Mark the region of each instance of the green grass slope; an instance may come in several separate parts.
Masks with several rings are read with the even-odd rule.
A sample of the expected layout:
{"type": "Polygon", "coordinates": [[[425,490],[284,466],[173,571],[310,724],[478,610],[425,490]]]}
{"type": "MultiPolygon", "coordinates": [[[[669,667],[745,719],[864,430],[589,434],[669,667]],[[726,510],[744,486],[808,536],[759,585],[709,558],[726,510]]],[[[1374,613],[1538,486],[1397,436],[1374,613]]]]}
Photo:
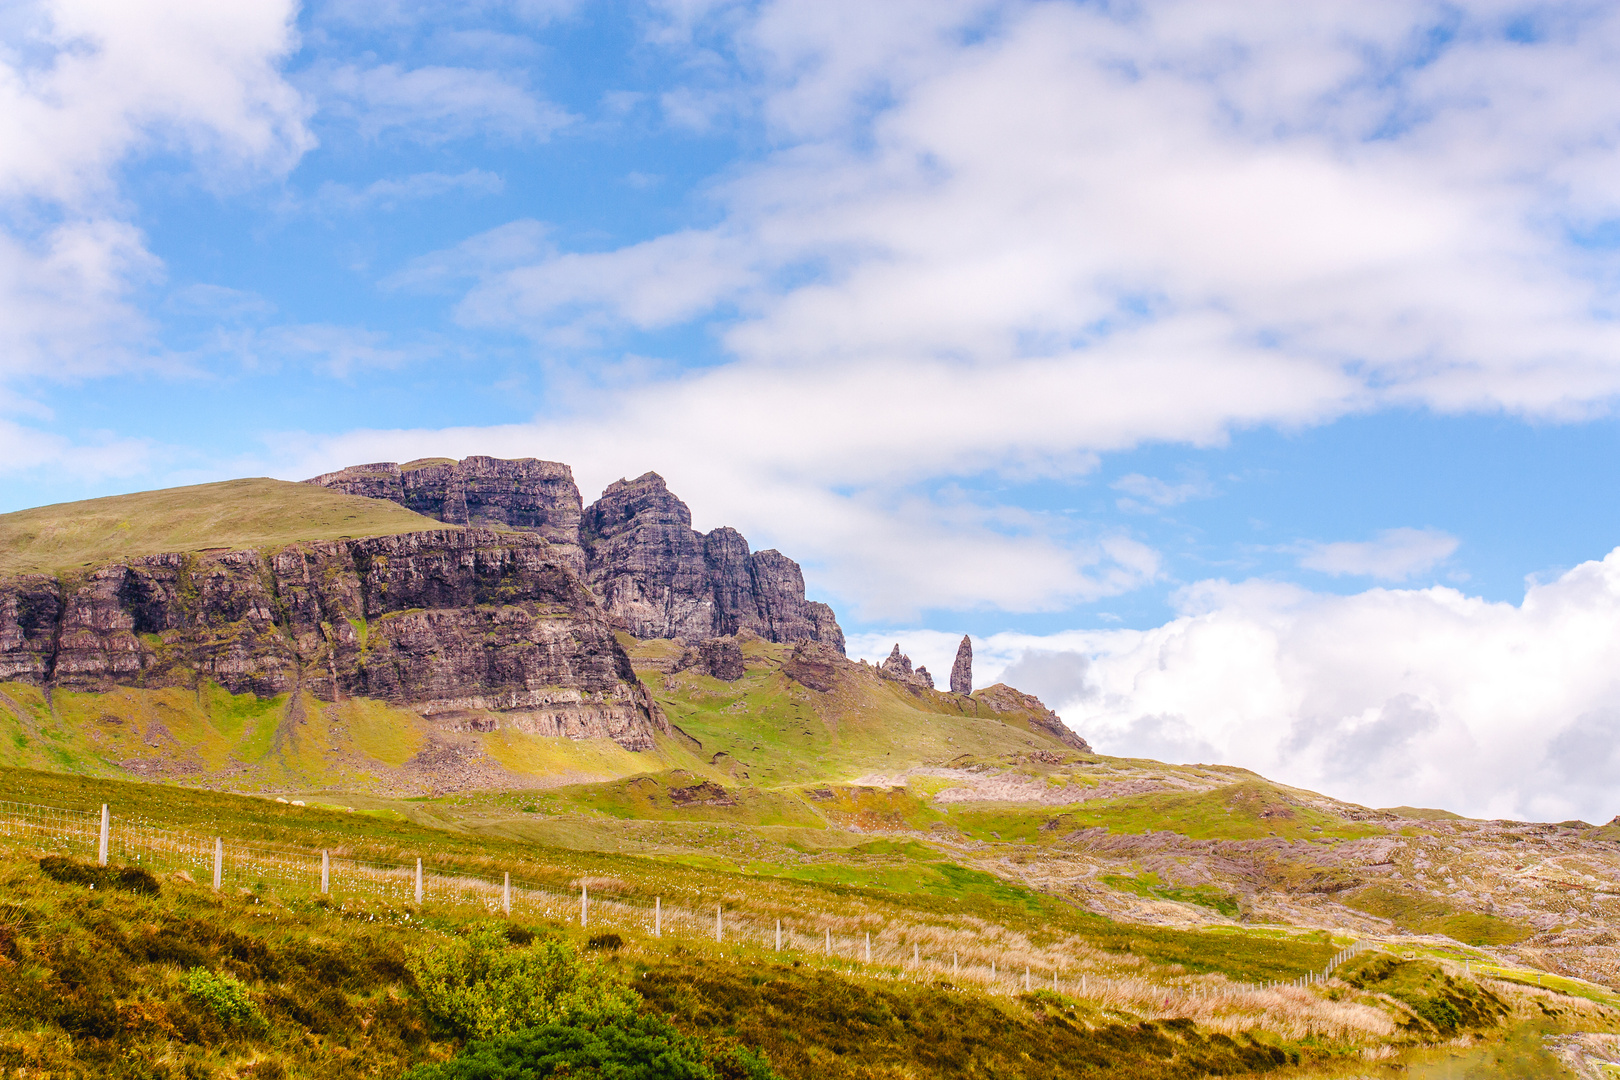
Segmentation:
{"type": "Polygon", "coordinates": [[[347,495],[312,485],[256,477],[47,506],[0,515],[0,577],[37,572],[45,573],[97,565],[121,559],[168,552],[273,547],[294,542],[375,536],[451,527],[390,502],[347,495]]]}

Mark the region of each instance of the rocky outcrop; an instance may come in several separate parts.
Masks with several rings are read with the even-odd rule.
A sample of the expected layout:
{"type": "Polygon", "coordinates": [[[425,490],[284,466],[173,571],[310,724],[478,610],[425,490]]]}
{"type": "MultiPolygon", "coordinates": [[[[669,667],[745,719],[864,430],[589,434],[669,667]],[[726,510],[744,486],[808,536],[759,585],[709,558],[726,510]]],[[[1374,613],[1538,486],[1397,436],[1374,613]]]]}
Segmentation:
{"type": "Polygon", "coordinates": [[[605,615],[554,547],[538,536],[467,528],[288,546],[272,553],[245,551],[149,556],[62,578],[27,576],[0,583],[0,678],[76,690],[197,685],[201,679],[260,696],[307,693],[327,701],[351,695],[386,700],[428,714],[484,714],[473,723],[572,737],[606,736],[633,750],[652,748],[654,730],[671,728],[636,676],[605,615]]]}
{"type": "Polygon", "coordinates": [[[693,669],[718,679],[729,682],[739,680],[746,672],[746,662],[740,646],[735,637],[721,637],[706,640],[695,645],[686,646],[681,657],[672,667],[673,673],[693,669]]]}
{"type": "Polygon", "coordinates": [[[1086,753],[1093,752],[1089,744],[1062,721],[1056,713],[1049,709],[1036,697],[999,682],[974,694],[973,700],[988,707],[994,712],[1010,714],[1015,713],[1025,716],[1031,725],[1069,746],[1086,753]]]}
{"type": "Polygon", "coordinates": [[[843,636],[829,607],[805,601],[803,576],[798,564],[773,549],[751,553],[743,535],[726,526],[703,535],[692,528],[689,508],[670,492],[659,474],[647,473],[633,481],[621,480],[611,484],[583,516],[581,539],[587,555],[586,579],[609,613],[637,637],[703,639],[752,632],[771,642],[823,641],[843,650],[843,636]]]}
{"type": "Polygon", "coordinates": [[[950,676],[950,688],[952,693],[968,695],[972,693],[972,649],[970,636],[964,635],[957,652],[950,676]]]}
{"type": "Polygon", "coordinates": [[[778,644],[812,639],[845,651],[844,637],[830,606],[806,600],[803,576],[798,564],[775,550],[751,552],[744,536],[727,526],[703,535],[692,528],[690,511],[655,472],[611,484],[596,503],[584,510],[569,467],[553,462],[472,457],[459,462],[443,459],[355,466],[308,480],[352,494],[393,500],[431,518],[462,524],[488,524],[539,532],[594,592],[616,624],[638,637],[704,640],[749,631],[778,644]]]}
{"type": "Polygon", "coordinates": [[[499,527],[536,532],[558,549],[557,554],[579,576],[585,572],[585,557],[578,540],[583,501],[568,465],[530,458],[512,459],[472,456],[458,462],[451,459],[424,459],[403,464],[388,462],[354,466],[316,477],[306,482],[360,496],[395,501],[416,512],[450,524],[499,527]]]}
{"type": "Polygon", "coordinates": [[[914,671],[909,656],[901,653],[897,642],[890,655],[877,668],[878,674],[885,678],[912,686],[934,690],[934,683],[932,677],[925,666],[918,666],[914,671]]]}

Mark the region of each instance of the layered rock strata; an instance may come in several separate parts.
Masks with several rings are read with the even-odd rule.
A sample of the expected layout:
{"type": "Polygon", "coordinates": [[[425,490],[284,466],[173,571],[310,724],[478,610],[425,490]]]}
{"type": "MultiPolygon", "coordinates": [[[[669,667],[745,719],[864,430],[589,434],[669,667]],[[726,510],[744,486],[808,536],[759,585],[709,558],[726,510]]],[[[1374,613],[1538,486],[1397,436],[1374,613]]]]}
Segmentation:
{"type": "Polygon", "coordinates": [[[388,462],[348,467],[307,481],[356,495],[393,500],[426,516],[457,524],[488,524],[538,532],[557,548],[559,557],[584,579],[617,624],[639,638],[679,638],[696,641],[750,632],[777,644],[813,640],[844,650],[844,638],[833,611],[825,604],[807,601],[801,567],[775,549],[751,552],[744,536],[727,526],[705,534],[692,529],[690,511],[655,472],[611,484],[596,503],[585,510],[569,466],[552,462],[471,457],[459,462],[439,458],[400,465],[388,462]]]}
{"type": "Polygon", "coordinates": [[[357,496],[391,500],[427,517],[458,525],[488,526],[537,532],[557,549],[557,555],[579,576],[585,573],[585,556],[578,539],[583,503],[569,465],[530,458],[512,459],[472,456],[458,462],[450,459],[423,459],[402,465],[390,462],[353,466],[313,478],[307,482],[357,496]]]}
{"type": "Polygon", "coordinates": [[[660,475],[649,472],[634,480],[618,480],[583,514],[581,538],[587,557],[586,579],[609,613],[637,637],[699,640],[751,632],[771,642],[822,641],[844,651],[844,637],[829,606],[807,601],[800,566],[774,549],[751,553],[745,537],[727,526],[704,534],[692,529],[689,507],[671,493],[660,475]]]}
{"type": "Polygon", "coordinates": [[[972,660],[973,656],[970,636],[964,635],[957,652],[950,676],[950,689],[953,694],[972,694],[972,660]]]}
{"type": "Polygon", "coordinates": [[[354,696],[387,700],[427,714],[490,714],[476,722],[551,735],[609,737],[632,751],[652,748],[654,730],[670,731],[668,721],[640,683],[603,612],[554,547],[538,536],[469,528],[290,546],[271,553],[252,551],[158,555],[111,564],[71,577],[26,576],[0,582],[0,679],[78,690],[105,690],[115,686],[192,686],[207,678],[238,694],[308,693],[325,700],[354,696]]]}
{"type": "Polygon", "coordinates": [[[890,655],[877,668],[879,675],[890,680],[921,688],[935,689],[933,679],[925,666],[918,666],[914,671],[909,656],[901,653],[897,642],[890,655]]]}

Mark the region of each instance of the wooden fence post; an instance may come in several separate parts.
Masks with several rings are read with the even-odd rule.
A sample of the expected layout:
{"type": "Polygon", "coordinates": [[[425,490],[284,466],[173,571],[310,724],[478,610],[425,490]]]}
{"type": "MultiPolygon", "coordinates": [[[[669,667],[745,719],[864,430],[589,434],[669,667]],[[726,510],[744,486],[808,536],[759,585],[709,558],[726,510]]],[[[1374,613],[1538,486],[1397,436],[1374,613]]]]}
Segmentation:
{"type": "Polygon", "coordinates": [[[321,856],[321,866],[320,889],[321,894],[325,895],[329,895],[330,868],[329,855],[329,851],[323,848],[321,856]]]}
{"type": "Polygon", "coordinates": [[[504,872],[503,885],[503,912],[506,917],[510,918],[511,912],[511,893],[510,872],[504,872]]]}
{"type": "Polygon", "coordinates": [[[102,804],[101,809],[98,850],[98,863],[102,866],[107,866],[109,857],[109,844],[110,816],[108,804],[102,804]]]}
{"type": "Polygon", "coordinates": [[[581,909],[580,918],[582,930],[588,927],[588,893],[586,884],[582,883],[581,888],[581,909]]]}
{"type": "Polygon", "coordinates": [[[661,938],[661,896],[655,898],[655,938],[661,938]]]}
{"type": "Polygon", "coordinates": [[[222,886],[223,852],[223,841],[221,837],[216,837],[213,865],[213,889],[218,892],[222,886]]]}
{"type": "Polygon", "coordinates": [[[781,919],[776,919],[775,951],[780,952],[782,947],[782,940],[781,919]]]}
{"type": "Polygon", "coordinates": [[[715,939],[717,943],[722,942],[722,907],[717,905],[716,913],[715,932],[715,939]]]}
{"type": "Polygon", "coordinates": [[[415,877],[415,902],[419,906],[423,903],[423,877],[422,860],[419,856],[416,860],[415,877]]]}

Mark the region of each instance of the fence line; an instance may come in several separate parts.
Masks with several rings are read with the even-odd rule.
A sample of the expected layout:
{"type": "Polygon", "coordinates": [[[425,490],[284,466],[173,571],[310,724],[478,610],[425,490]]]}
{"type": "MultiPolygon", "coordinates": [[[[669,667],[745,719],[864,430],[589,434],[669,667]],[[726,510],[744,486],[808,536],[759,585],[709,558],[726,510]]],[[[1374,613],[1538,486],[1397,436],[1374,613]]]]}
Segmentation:
{"type": "Polygon", "coordinates": [[[0,837],[63,854],[93,855],[104,866],[112,859],[210,884],[214,889],[305,890],[318,896],[473,908],[489,915],[576,923],[583,929],[605,928],[656,937],[671,933],[721,943],[740,943],[862,965],[885,977],[942,978],[974,983],[991,992],[1012,993],[1043,989],[1153,1001],[1163,998],[1226,1000],[1324,981],[1337,966],[1370,946],[1358,941],[1335,956],[1323,971],[1286,982],[1252,983],[1190,979],[1184,984],[1155,983],[1137,976],[1072,971],[1066,979],[1055,956],[1044,971],[1026,964],[1021,971],[997,968],[995,958],[1005,951],[994,942],[976,941],[967,954],[958,940],[946,947],[936,940],[943,933],[956,938],[962,931],[892,923],[875,941],[870,929],[841,933],[846,916],[811,916],[795,921],[717,905],[712,911],[632,897],[592,895],[583,883],[579,892],[514,879],[509,871],[497,882],[466,873],[425,868],[420,857],[412,865],[257,842],[232,840],[161,827],[139,819],[113,818],[105,805],[99,813],[0,800],[0,837]]]}

